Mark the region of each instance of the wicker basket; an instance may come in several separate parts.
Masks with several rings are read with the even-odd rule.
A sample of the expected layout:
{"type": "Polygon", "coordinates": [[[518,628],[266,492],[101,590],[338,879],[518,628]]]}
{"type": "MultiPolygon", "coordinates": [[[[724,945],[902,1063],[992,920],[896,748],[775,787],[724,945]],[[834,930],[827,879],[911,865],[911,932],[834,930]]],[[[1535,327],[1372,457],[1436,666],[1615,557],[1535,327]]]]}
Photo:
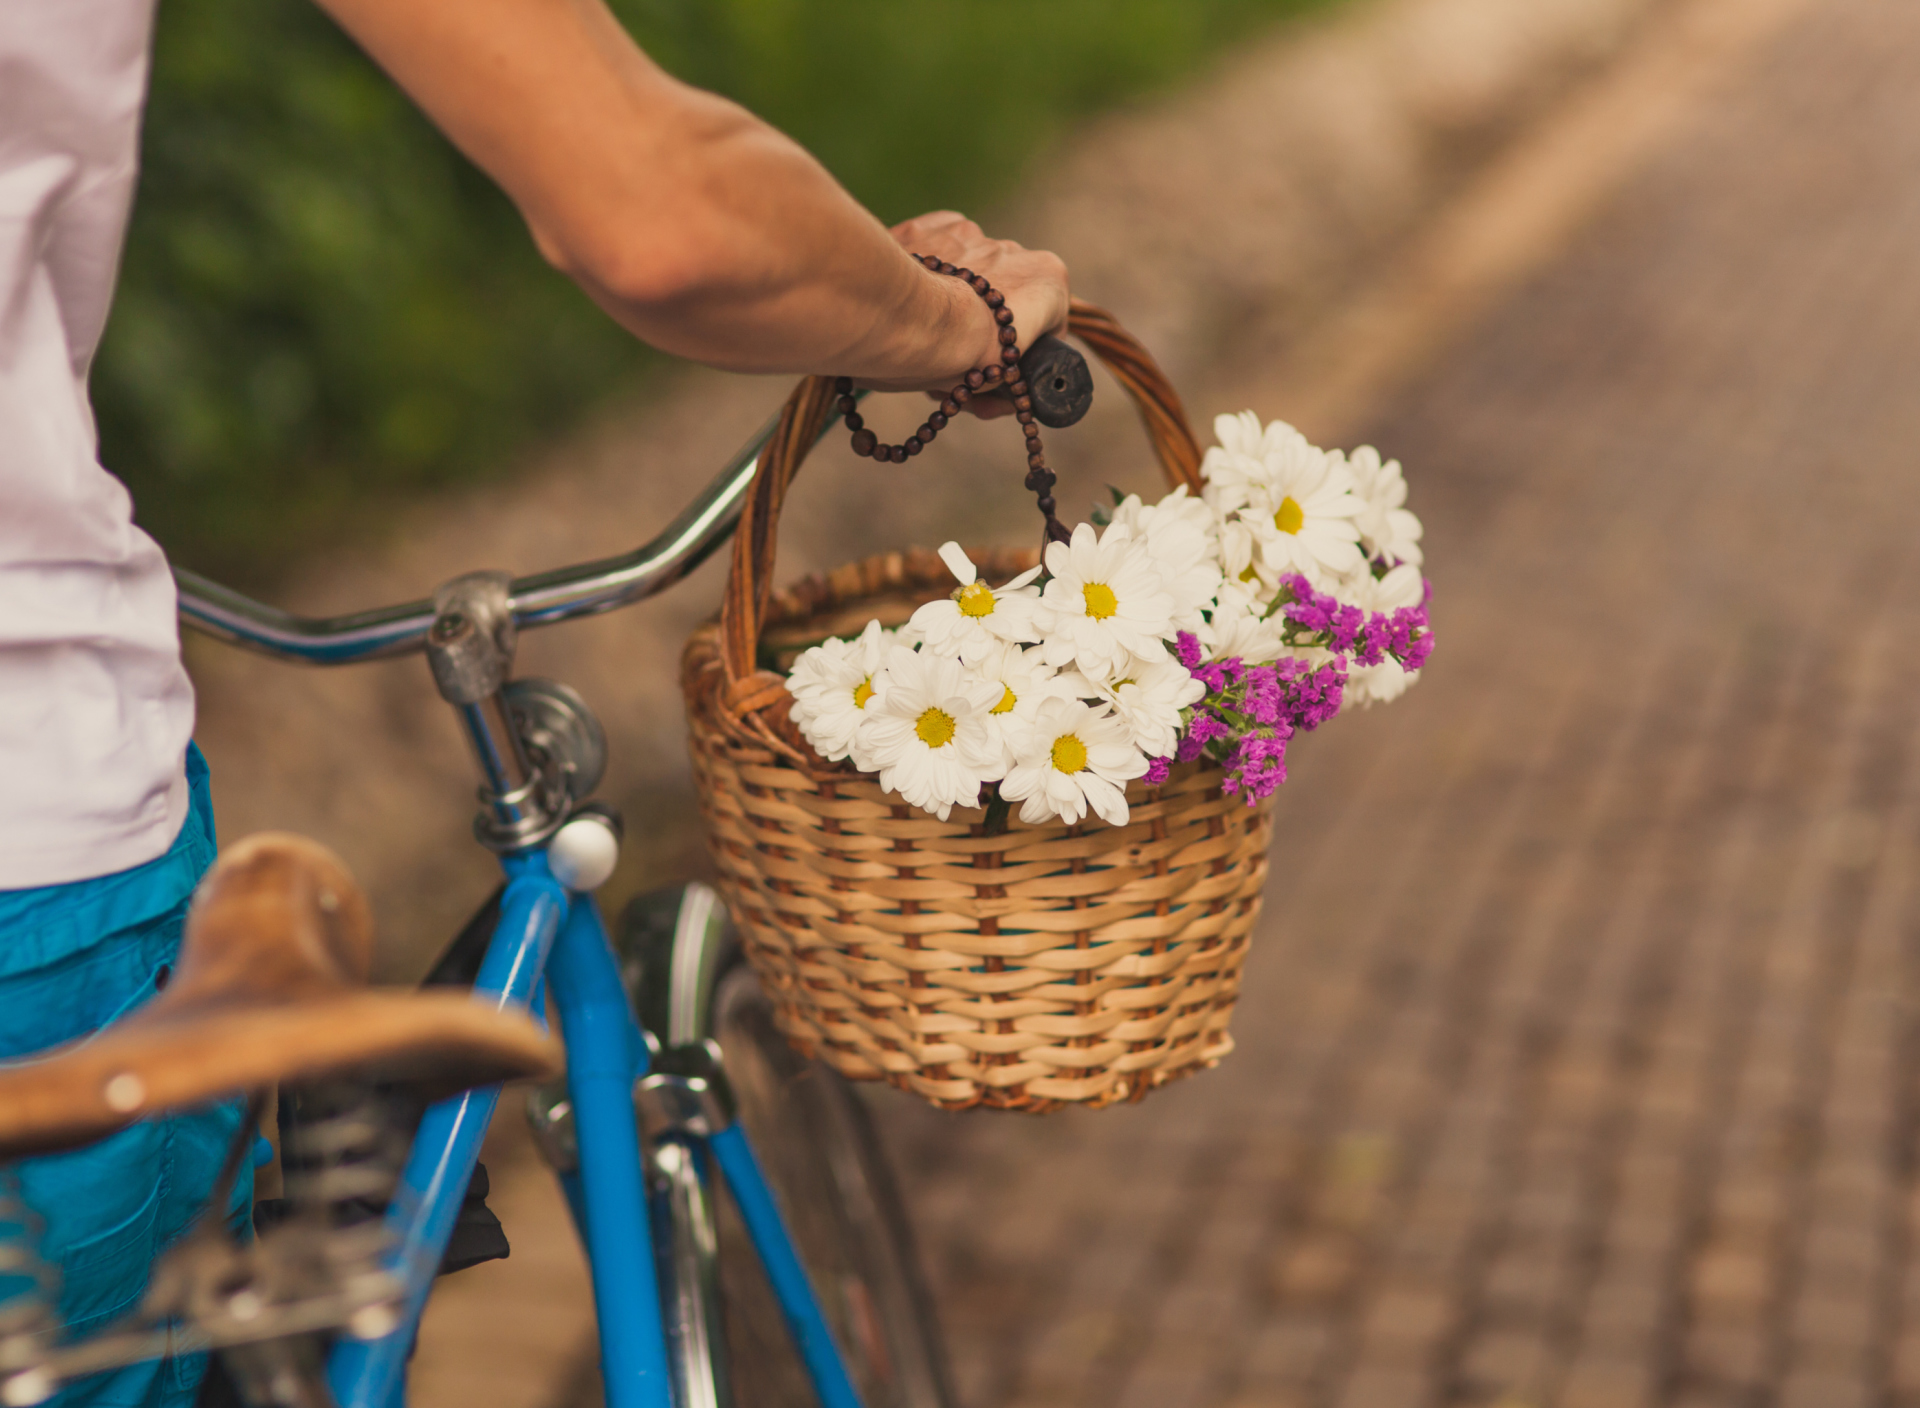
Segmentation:
{"type": "MultiPolygon", "coordinates": [[[[853,1078],[884,1079],[949,1109],[985,1106],[1033,1111],[1138,1100],[1156,1086],[1216,1063],[1233,1048],[1228,1025],[1265,878],[1272,807],[1222,795],[1216,764],[1178,765],[1160,788],[1128,787],[1129,824],[1026,825],[1016,818],[990,833],[983,809],[956,809],[944,823],[882,791],[872,776],[819,758],[793,727],[783,676],[758,668],[761,649],[856,631],[873,615],[891,623],[952,589],[949,573],[930,551],[887,554],[772,593],[775,529],[786,487],[830,415],[830,383],[811,377],[793,393],[763,457],[737,538],[720,619],[695,633],[682,660],[695,778],[721,885],[784,1030],[797,1046],[853,1078]]],[[[1137,402],[1170,483],[1198,486],[1198,449],[1177,399],[1150,357],[1102,311],[1076,302],[1070,329],[1100,356],[1137,402]]],[[[1034,563],[1033,552],[974,552],[984,576],[997,580],[1034,563]]]]}

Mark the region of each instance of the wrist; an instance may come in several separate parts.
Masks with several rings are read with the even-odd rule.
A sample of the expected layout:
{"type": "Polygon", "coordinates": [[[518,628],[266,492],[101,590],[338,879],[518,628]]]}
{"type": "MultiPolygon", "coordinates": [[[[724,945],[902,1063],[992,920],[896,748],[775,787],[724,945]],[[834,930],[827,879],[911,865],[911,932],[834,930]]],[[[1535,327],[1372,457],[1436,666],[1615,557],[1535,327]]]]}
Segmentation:
{"type": "Polygon", "coordinates": [[[913,283],[891,331],[886,380],[908,387],[947,385],[962,378],[967,371],[998,361],[998,327],[991,311],[962,280],[928,270],[915,259],[907,259],[913,283]]]}
{"type": "Polygon", "coordinates": [[[933,378],[938,381],[957,380],[973,369],[999,364],[1000,358],[999,326],[992,310],[963,279],[927,270],[926,275],[939,289],[950,311],[951,323],[932,355],[940,364],[933,378]]]}

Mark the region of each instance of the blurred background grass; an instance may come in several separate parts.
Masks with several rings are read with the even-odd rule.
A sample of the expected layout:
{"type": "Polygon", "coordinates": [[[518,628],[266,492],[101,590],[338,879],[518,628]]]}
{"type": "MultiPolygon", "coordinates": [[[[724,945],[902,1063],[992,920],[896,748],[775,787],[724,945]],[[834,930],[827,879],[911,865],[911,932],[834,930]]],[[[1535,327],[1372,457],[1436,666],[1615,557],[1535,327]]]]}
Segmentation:
{"type": "MultiPolygon", "coordinates": [[[[114,314],[92,378],[105,463],[132,487],[140,519],[182,563],[256,585],[343,532],[366,530],[379,508],[438,488],[500,474],[528,442],[559,431],[606,397],[637,389],[660,358],[626,336],[538,258],[514,210],[308,0],[168,0],[160,9],[140,190],[114,314]]],[[[978,211],[1003,191],[1076,119],[1191,74],[1233,40],[1324,0],[613,0],[616,11],[654,57],[683,78],[734,97],[799,139],[885,221],[944,206],[978,211]]]]}

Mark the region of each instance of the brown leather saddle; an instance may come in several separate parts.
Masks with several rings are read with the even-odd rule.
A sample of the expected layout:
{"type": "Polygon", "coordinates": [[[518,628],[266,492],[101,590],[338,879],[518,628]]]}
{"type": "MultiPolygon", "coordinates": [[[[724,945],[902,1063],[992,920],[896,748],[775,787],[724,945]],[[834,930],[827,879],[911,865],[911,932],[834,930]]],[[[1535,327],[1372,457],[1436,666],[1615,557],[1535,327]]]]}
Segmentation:
{"type": "Polygon", "coordinates": [[[373,927],[367,902],[343,864],[324,847],[298,836],[264,832],[229,848],[202,882],[192,904],[177,973],[155,1000],[99,1033],[0,1069],[0,1160],[90,1143],[138,1120],[241,1091],[362,1071],[420,1082],[445,1092],[516,1078],[553,1076],[562,1067],[561,1046],[524,1013],[497,1011],[461,991],[386,991],[367,988],[373,927]]]}

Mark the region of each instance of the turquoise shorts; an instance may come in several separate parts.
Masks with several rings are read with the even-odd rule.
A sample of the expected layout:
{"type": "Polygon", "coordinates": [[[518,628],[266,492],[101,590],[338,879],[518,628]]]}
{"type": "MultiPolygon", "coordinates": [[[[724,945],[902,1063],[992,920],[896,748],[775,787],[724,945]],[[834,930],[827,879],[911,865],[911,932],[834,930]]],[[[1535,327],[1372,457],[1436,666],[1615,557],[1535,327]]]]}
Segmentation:
{"type": "MultiPolygon", "coordinates": [[[[192,806],[180,834],[166,854],[147,864],[96,879],[29,890],[0,890],[0,1062],[95,1033],[150,1000],[166,983],[177,960],[188,899],[216,852],[207,766],[197,747],[189,747],[186,764],[192,806]]],[[[144,1293],[151,1264],[199,1215],[244,1117],[241,1101],[167,1118],[144,1121],[86,1148],[15,1164],[25,1201],[42,1222],[38,1253],[61,1273],[60,1313],[72,1333],[88,1333],[130,1310],[144,1293]]],[[[191,1404],[206,1366],[204,1354],[109,1371],[69,1385],[52,1401],[64,1408],[129,1408],[191,1404]]],[[[247,1160],[226,1214],[238,1232],[251,1227],[252,1161],[247,1160]]]]}

